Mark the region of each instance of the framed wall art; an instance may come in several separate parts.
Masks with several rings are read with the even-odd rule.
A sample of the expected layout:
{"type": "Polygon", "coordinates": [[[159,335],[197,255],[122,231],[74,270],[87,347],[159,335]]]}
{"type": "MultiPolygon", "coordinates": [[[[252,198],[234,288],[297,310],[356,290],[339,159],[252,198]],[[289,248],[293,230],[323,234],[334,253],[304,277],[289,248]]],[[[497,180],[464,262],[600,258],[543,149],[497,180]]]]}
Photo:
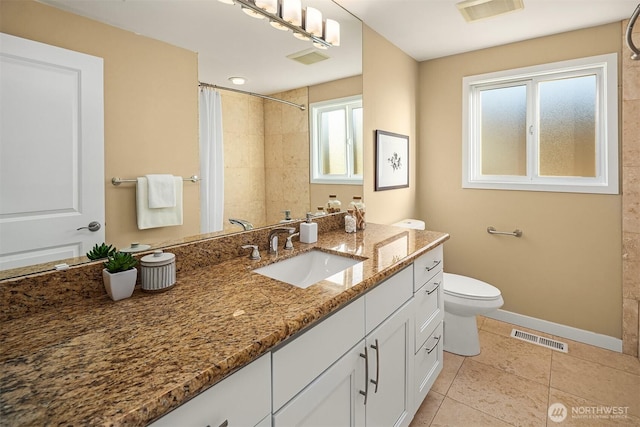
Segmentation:
{"type": "Polygon", "coordinates": [[[407,136],[380,130],[376,130],[376,152],[375,191],[389,190],[394,189],[409,187],[409,137],[407,136]]]}

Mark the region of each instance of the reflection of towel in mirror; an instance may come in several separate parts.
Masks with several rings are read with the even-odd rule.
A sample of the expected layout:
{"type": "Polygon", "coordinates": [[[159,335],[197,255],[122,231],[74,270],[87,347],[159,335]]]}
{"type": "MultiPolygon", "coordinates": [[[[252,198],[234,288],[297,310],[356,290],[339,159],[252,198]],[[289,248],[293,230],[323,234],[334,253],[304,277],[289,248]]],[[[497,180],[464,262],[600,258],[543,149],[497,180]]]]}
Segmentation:
{"type": "Polygon", "coordinates": [[[149,208],[148,187],[147,178],[143,177],[137,178],[136,193],[136,208],[138,229],[144,229],[171,226],[183,225],[183,182],[181,177],[174,177],[175,194],[176,202],[174,207],[158,208],[149,208]]]}
{"type": "Polygon", "coordinates": [[[174,207],[176,206],[176,193],[175,176],[168,174],[149,174],[146,175],[148,187],[148,207],[152,209],[174,207]]]}

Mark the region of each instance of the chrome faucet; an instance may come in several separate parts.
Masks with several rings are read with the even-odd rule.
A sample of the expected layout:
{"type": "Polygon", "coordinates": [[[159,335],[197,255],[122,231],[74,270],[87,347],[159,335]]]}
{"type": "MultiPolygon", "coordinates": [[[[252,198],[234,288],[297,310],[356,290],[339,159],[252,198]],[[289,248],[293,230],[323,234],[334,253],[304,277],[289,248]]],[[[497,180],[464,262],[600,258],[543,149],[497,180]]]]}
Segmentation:
{"type": "Polygon", "coordinates": [[[269,234],[268,242],[269,252],[271,254],[277,254],[278,250],[278,233],[283,233],[285,232],[291,235],[295,232],[295,228],[291,227],[282,227],[271,230],[269,234]]]}
{"type": "Polygon", "coordinates": [[[254,228],[252,224],[249,222],[245,220],[233,218],[229,218],[229,222],[236,225],[240,225],[245,231],[250,230],[254,228]]]}

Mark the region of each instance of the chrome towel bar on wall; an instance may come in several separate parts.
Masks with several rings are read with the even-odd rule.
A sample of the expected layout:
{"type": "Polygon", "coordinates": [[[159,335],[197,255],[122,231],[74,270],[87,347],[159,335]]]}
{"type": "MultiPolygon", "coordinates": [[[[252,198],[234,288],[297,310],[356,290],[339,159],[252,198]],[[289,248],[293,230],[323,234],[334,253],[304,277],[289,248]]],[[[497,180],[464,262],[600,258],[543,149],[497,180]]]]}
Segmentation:
{"type": "Polygon", "coordinates": [[[512,232],[508,232],[498,231],[493,226],[489,226],[488,228],[487,226],[487,232],[490,234],[503,235],[507,235],[517,237],[521,237],[523,233],[520,229],[517,229],[512,232]]]}
{"type": "MultiPolygon", "coordinates": [[[[122,183],[133,183],[137,182],[137,179],[125,179],[117,177],[113,177],[111,181],[111,182],[114,186],[118,186],[122,183]]],[[[187,178],[183,178],[183,181],[190,181],[195,183],[196,182],[200,180],[200,179],[197,175],[193,175],[193,176],[187,178]]]]}

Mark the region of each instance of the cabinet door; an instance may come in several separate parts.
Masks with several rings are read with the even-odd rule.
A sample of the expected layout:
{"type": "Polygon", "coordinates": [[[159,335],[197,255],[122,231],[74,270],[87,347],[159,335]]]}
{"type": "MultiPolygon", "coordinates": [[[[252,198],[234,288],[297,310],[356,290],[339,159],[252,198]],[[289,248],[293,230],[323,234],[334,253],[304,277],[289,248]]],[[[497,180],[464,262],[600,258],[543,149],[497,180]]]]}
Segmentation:
{"type": "Polygon", "coordinates": [[[360,355],[364,353],[364,341],[362,341],[352,349],[279,410],[273,417],[273,427],[310,426],[364,426],[364,398],[360,391],[365,389],[365,359],[360,355]]]}
{"type": "Polygon", "coordinates": [[[413,298],[370,334],[366,338],[369,360],[369,394],[366,406],[366,421],[367,427],[382,426],[386,427],[397,426],[406,426],[410,422],[413,399],[413,381],[410,381],[413,377],[413,298]]]}

